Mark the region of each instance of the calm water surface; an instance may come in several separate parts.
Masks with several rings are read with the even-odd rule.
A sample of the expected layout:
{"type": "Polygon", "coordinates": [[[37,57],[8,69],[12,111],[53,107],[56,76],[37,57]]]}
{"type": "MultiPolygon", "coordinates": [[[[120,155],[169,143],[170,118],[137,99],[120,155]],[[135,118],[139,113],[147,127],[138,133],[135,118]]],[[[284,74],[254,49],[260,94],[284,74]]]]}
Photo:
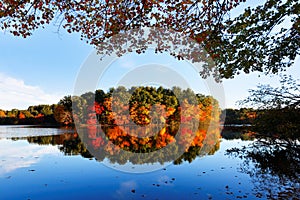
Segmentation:
{"type": "Polygon", "coordinates": [[[121,172],[107,166],[104,162],[110,162],[106,159],[100,162],[88,154],[83,154],[78,151],[81,147],[76,146],[77,150],[70,151],[65,147],[66,143],[61,138],[72,137],[73,131],[68,129],[48,128],[38,128],[19,126],[1,126],[0,131],[0,200],[13,199],[257,199],[255,188],[256,182],[246,173],[240,170],[245,161],[237,157],[230,157],[225,154],[226,149],[244,146],[252,141],[230,140],[221,139],[220,148],[211,155],[199,156],[190,163],[185,161],[180,164],[171,164],[161,169],[146,173],[131,173],[121,172]]]}

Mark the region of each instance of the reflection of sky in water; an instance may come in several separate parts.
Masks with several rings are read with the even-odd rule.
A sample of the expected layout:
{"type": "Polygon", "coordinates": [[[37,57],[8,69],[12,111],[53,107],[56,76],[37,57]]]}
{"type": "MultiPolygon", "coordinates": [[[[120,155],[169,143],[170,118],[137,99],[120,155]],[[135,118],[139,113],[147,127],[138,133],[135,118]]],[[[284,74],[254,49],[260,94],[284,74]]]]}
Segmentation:
{"type": "Polygon", "coordinates": [[[58,155],[61,154],[57,148],[58,147],[50,146],[40,146],[36,144],[30,144],[29,146],[28,142],[23,140],[19,141],[13,141],[5,139],[1,139],[0,142],[0,177],[19,168],[25,168],[35,164],[39,162],[40,158],[47,155],[52,154],[58,155]]]}
{"type": "Polygon", "coordinates": [[[1,165],[0,182],[0,199],[114,199],[206,199],[211,196],[214,199],[232,199],[239,195],[247,195],[248,198],[253,198],[251,180],[247,174],[240,173],[236,170],[242,162],[240,159],[224,156],[224,149],[238,145],[239,146],[248,143],[237,140],[229,141],[222,141],[220,150],[213,155],[194,159],[192,163],[185,162],[180,165],[170,165],[163,169],[148,173],[138,174],[126,173],[114,170],[98,162],[94,159],[90,160],[79,156],[65,156],[60,152],[57,146],[30,144],[26,141],[22,140],[15,141],[4,139],[0,139],[0,161],[1,165]]]}
{"type": "Polygon", "coordinates": [[[26,125],[15,125],[13,126],[0,126],[0,139],[3,138],[21,137],[36,136],[56,135],[62,134],[63,133],[68,132],[68,130],[55,128],[49,128],[41,127],[35,126],[37,127],[26,125]]]}

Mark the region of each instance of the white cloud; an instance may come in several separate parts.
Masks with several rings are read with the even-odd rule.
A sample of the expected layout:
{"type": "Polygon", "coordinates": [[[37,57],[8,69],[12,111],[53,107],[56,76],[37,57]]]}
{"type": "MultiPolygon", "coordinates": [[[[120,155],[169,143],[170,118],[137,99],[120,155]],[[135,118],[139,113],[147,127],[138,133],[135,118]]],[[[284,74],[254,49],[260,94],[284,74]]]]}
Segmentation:
{"type": "Polygon", "coordinates": [[[22,80],[7,76],[7,75],[0,73],[0,108],[3,109],[9,110],[15,108],[22,109],[26,109],[30,106],[33,105],[46,104],[50,104],[57,103],[62,96],[61,95],[53,94],[48,94],[39,87],[38,86],[34,86],[28,85],[22,80]]]}

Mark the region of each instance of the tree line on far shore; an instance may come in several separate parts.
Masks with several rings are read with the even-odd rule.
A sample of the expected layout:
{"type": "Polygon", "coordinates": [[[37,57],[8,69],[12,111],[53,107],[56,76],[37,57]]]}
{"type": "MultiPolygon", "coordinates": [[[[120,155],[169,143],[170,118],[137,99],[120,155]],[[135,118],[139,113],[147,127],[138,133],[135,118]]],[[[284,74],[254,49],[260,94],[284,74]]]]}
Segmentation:
{"type": "MultiPolygon", "coordinates": [[[[69,125],[73,124],[72,114],[69,112],[71,107],[71,96],[64,96],[58,104],[46,105],[41,105],[31,106],[26,110],[20,110],[16,109],[8,110],[4,110],[0,109],[0,125],[36,125],[40,124],[63,125],[69,125]]],[[[258,113],[262,112],[262,110],[257,110],[252,108],[230,109],[223,109],[221,115],[222,122],[226,125],[241,125],[252,124],[258,113]]]]}
{"type": "MultiPolygon", "coordinates": [[[[53,125],[62,126],[73,125],[72,108],[72,100],[71,96],[64,96],[57,104],[47,105],[41,105],[29,106],[27,110],[20,110],[16,109],[8,110],[4,110],[0,109],[0,125],[53,125]]],[[[244,108],[236,109],[229,108],[227,109],[223,109],[220,116],[222,123],[227,126],[236,125],[249,125],[253,124],[255,120],[258,116],[265,111],[262,109],[244,108]]],[[[96,90],[98,94],[100,90],[96,90]]]]}
{"type": "MultiPolygon", "coordinates": [[[[176,108],[180,106],[179,98],[183,101],[191,101],[186,103],[191,105],[193,104],[198,106],[201,104],[202,115],[210,113],[212,118],[219,120],[220,109],[217,101],[213,97],[200,94],[196,94],[190,89],[183,90],[178,87],[173,87],[172,89],[168,89],[161,87],[157,88],[151,87],[134,87],[127,89],[124,87],[110,88],[109,91],[105,92],[99,89],[94,92],[88,92],[79,96],[64,96],[57,104],[47,105],[41,105],[31,106],[26,110],[13,109],[8,111],[0,109],[0,125],[46,125],[69,126],[73,126],[74,122],[73,113],[75,112],[75,118],[78,118],[78,112],[79,110],[81,115],[88,115],[92,111],[98,114],[97,118],[103,118],[97,112],[99,108],[106,109],[106,104],[113,103],[115,99],[120,98],[127,99],[130,105],[130,114],[134,121],[141,124],[150,119],[151,109],[157,106],[156,110],[162,108],[167,114],[176,108]],[[146,119],[143,119],[139,122],[139,117],[143,117],[146,119]],[[215,111],[211,113],[212,106],[215,111]]],[[[103,115],[107,115],[108,110],[101,111],[103,115]]],[[[84,118],[86,116],[81,116],[79,117],[84,118]]]]}
{"type": "Polygon", "coordinates": [[[58,125],[60,124],[56,121],[54,116],[57,112],[58,104],[54,104],[50,105],[43,105],[29,106],[27,110],[20,110],[16,109],[8,110],[0,110],[0,124],[3,125],[36,125],[45,124],[58,125]]]}

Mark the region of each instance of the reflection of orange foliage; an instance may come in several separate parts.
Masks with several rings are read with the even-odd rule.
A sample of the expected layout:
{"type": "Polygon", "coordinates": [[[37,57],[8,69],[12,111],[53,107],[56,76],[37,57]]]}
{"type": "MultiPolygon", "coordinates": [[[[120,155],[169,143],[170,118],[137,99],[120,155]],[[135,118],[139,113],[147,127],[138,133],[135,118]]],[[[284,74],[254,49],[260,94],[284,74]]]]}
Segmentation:
{"type": "Polygon", "coordinates": [[[204,130],[198,130],[196,133],[196,135],[193,140],[193,143],[192,141],[191,146],[197,146],[202,147],[204,139],[205,139],[206,135],[206,131],[204,130]]]}
{"type": "Polygon", "coordinates": [[[141,135],[140,131],[143,130],[135,127],[128,127],[128,126],[123,129],[118,126],[113,126],[115,127],[106,127],[105,132],[105,134],[109,140],[110,141],[114,144],[126,150],[140,151],[144,151],[151,150],[154,146],[158,149],[164,147],[169,143],[174,141],[174,137],[168,133],[165,132],[165,128],[164,128],[154,137],[155,136],[147,137],[141,137],[133,136],[134,134],[139,135],[141,135]],[[133,133],[133,132],[137,132],[138,133],[133,133]]]}
{"type": "MultiPolygon", "coordinates": [[[[154,136],[146,137],[138,137],[132,135],[140,135],[140,132],[142,129],[135,127],[131,127],[127,126],[123,127],[117,126],[108,126],[103,128],[104,134],[99,126],[98,129],[88,129],[88,137],[90,141],[89,144],[92,145],[95,150],[101,148],[107,152],[111,155],[113,155],[118,152],[120,148],[126,150],[136,152],[148,152],[155,151],[164,147],[174,142],[176,142],[175,135],[179,134],[177,144],[184,147],[187,152],[188,148],[192,146],[198,147],[202,147],[207,133],[207,129],[200,129],[194,133],[191,129],[186,126],[180,129],[179,132],[171,132],[171,129],[167,127],[164,127],[157,132],[154,136]],[[103,136],[104,135],[108,138],[106,141],[100,133],[101,131],[103,136]]],[[[216,142],[213,138],[208,143],[214,143],[216,142]]],[[[152,131],[156,131],[155,127],[153,127],[152,131]]],[[[148,131],[152,130],[150,128],[148,131]]]]}

